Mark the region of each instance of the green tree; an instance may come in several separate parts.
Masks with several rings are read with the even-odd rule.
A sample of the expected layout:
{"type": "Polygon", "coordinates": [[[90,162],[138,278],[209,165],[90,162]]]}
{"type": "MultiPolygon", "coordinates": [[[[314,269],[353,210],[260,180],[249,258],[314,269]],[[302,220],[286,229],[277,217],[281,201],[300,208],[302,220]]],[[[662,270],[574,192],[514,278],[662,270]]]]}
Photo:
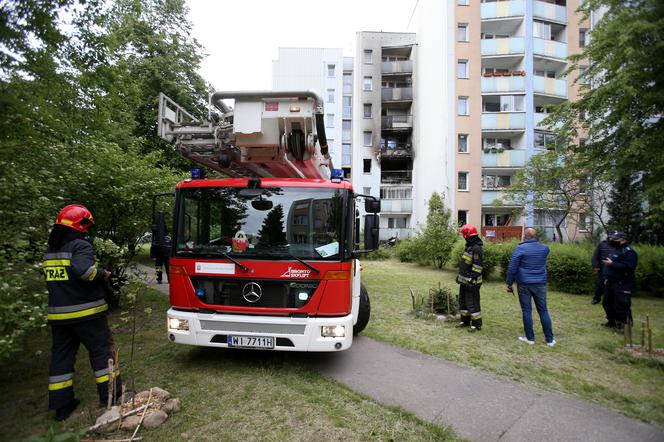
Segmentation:
{"type": "Polygon", "coordinates": [[[434,192],[431,196],[428,203],[429,209],[427,217],[427,223],[421,234],[417,237],[418,247],[420,250],[420,255],[436,267],[440,269],[449,261],[453,247],[457,237],[457,233],[451,220],[451,212],[444,204],[443,200],[440,194],[434,192]]]}
{"type": "MultiPolygon", "coordinates": [[[[583,83],[579,100],[558,106],[548,121],[570,139],[575,139],[584,129],[589,141],[575,148],[592,167],[594,172],[610,172],[614,184],[640,173],[644,175],[644,196],[647,204],[642,205],[635,201],[627,204],[637,211],[630,218],[643,221],[649,226],[641,231],[654,233],[639,239],[664,241],[664,200],[660,197],[664,192],[664,158],[661,154],[661,145],[664,135],[664,85],[661,77],[664,70],[664,3],[660,0],[586,0],[579,9],[587,18],[593,10],[603,15],[592,32],[590,42],[581,53],[570,57],[571,62],[567,74],[575,77],[581,65],[590,64],[578,83],[583,83]]],[[[639,230],[633,226],[630,230],[639,230]]]]}
{"type": "Polygon", "coordinates": [[[281,245],[287,244],[287,240],[283,223],[283,206],[279,203],[269,212],[264,220],[261,228],[258,233],[258,244],[262,246],[281,245]]]}

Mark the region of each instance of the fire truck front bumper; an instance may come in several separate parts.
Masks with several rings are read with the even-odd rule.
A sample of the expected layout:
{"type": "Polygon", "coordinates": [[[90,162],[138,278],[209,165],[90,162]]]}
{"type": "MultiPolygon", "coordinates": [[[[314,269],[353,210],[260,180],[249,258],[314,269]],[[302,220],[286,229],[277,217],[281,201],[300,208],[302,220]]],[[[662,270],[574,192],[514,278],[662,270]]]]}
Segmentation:
{"type": "Polygon", "coordinates": [[[340,317],[307,317],[303,318],[254,316],[250,315],[230,315],[215,313],[204,313],[174,310],[172,307],[167,313],[167,326],[168,338],[171,342],[199,346],[289,351],[333,352],[348,349],[352,345],[353,333],[353,314],[340,317]]]}

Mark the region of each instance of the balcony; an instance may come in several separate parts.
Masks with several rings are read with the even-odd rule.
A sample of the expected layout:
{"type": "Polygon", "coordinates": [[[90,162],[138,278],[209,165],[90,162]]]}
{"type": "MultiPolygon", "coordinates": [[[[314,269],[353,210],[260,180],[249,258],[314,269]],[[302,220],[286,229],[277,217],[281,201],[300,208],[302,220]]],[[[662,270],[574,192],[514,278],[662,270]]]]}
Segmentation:
{"type": "Polygon", "coordinates": [[[406,88],[382,88],[381,93],[381,97],[382,101],[412,101],[412,90],[411,86],[406,88]]]}
{"type": "Polygon", "coordinates": [[[491,153],[482,153],[482,167],[488,168],[493,167],[499,168],[503,167],[507,168],[512,167],[523,167],[527,160],[527,151],[522,149],[518,149],[514,150],[505,150],[501,152],[491,153]]]}
{"type": "Polygon", "coordinates": [[[534,0],[534,5],[533,12],[534,18],[557,22],[561,24],[567,24],[567,8],[564,6],[547,3],[542,1],[534,0]]]}
{"type": "Polygon", "coordinates": [[[481,40],[481,55],[485,56],[520,55],[524,54],[524,37],[511,37],[509,38],[487,39],[481,40]]]}
{"type": "Polygon", "coordinates": [[[504,76],[498,77],[489,77],[483,76],[481,79],[481,85],[482,93],[488,93],[525,92],[525,76],[512,76],[508,77],[504,76]]]}
{"type": "Polygon", "coordinates": [[[380,152],[382,157],[412,157],[412,149],[410,144],[398,144],[395,146],[381,146],[380,152]]]}
{"type": "Polygon", "coordinates": [[[493,19],[515,17],[522,17],[525,13],[525,0],[509,0],[511,1],[506,1],[487,3],[481,3],[481,19],[493,19]]]}
{"type": "Polygon", "coordinates": [[[533,38],[533,47],[534,55],[539,56],[556,59],[565,62],[567,58],[568,52],[566,43],[564,43],[552,40],[547,40],[539,38],[533,38]]]}
{"type": "Polygon", "coordinates": [[[482,131],[495,130],[525,130],[525,126],[526,114],[522,112],[506,112],[502,113],[482,113],[482,131]]]}
{"type": "Polygon", "coordinates": [[[500,190],[482,190],[481,200],[482,202],[482,206],[503,207],[520,207],[520,205],[513,201],[509,200],[506,193],[500,190]]]}
{"type": "Polygon", "coordinates": [[[385,214],[390,213],[390,214],[405,213],[412,213],[412,199],[384,199],[384,198],[380,200],[381,202],[381,214],[385,214]]]}
{"type": "Polygon", "coordinates": [[[548,95],[558,97],[563,99],[567,99],[567,81],[564,79],[558,79],[539,76],[534,76],[534,91],[535,93],[548,95]]]}
{"type": "MultiPolygon", "coordinates": [[[[536,113],[538,112],[534,113],[534,119],[535,129],[550,130],[552,129],[547,126],[545,126],[542,122],[545,118],[549,116],[549,114],[543,113],[536,113]]],[[[559,123],[556,123],[554,127],[555,129],[559,129],[562,127],[562,123],[558,122],[559,123]]]]}
{"type": "Polygon", "coordinates": [[[407,130],[412,129],[412,115],[393,115],[389,116],[381,116],[381,129],[392,130],[407,130]]]}
{"type": "Polygon", "coordinates": [[[381,66],[382,74],[412,74],[413,68],[412,60],[404,60],[400,61],[394,61],[382,62],[381,66]]]}
{"type": "Polygon", "coordinates": [[[412,170],[381,170],[381,184],[401,184],[412,183],[412,170]]]}

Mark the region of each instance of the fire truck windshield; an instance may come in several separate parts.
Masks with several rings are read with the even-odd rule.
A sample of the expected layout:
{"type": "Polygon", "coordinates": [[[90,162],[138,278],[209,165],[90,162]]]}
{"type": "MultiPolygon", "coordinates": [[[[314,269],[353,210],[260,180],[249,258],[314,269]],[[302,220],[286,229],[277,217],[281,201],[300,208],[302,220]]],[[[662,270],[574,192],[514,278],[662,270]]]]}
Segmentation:
{"type": "Polygon", "coordinates": [[[251,189],[232,187],[181,188],[178,199],[175,251],[178,256],[197,256],[220,257],[226,254],[235,258],[262,259],[291,259],[295,257],[307,260],[340,260],[348,256],[348,249],[352,243],[352,201],[347,190],[320,188],[287,187],[251,189]]]}

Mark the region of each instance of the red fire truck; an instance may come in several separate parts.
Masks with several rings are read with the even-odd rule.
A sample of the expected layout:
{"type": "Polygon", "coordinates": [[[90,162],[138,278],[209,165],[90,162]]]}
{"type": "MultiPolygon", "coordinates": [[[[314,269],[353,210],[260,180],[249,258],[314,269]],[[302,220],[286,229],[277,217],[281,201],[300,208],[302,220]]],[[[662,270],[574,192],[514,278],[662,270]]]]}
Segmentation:
{"type": "MultiPolygon", "coordinates": [[[[323,101],[316,93],[309,91],[217,92],[211,95],[208,121],[200,121],[164,95],[160,95],[158,130],[161,137],[174,143],[183,156],[195,162],[221,172],[230,178],[205,179],[200,169],[195,170],[192,177],[178,184],[175,195],[169,280],[171,308],[167,312],[168,337],[172,342],[202,346],[300,351],[336,351],[350,348],[354,336],[366,327],[370,314],[369,296],[361,282],[360,253],[377,249],[379,200],[370,196],[355,194],[350,183],[343,179],[343,172],[332,168],[323,122],[323,101]],[[356,205],[364,201],[364,250],[360,251],[360,211],[356,205]],[[232,108],[227,102],[234,99],[232,108]]],[[[156,218],[154,241],[166,231],[162,214],[156,218]]]]}

